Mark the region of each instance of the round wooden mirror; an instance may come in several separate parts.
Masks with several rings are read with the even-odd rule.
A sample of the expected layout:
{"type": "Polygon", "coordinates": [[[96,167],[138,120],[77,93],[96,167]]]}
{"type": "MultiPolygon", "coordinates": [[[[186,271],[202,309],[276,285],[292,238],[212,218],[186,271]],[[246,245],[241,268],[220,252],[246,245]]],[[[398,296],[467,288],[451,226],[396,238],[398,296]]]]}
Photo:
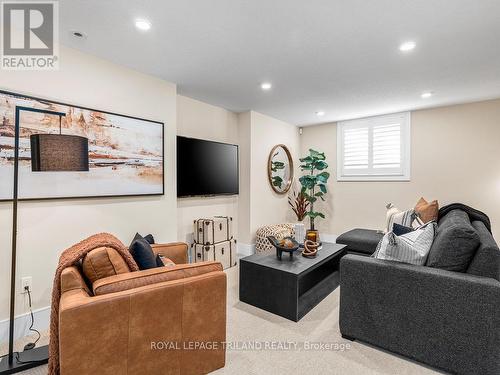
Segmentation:
{"type": "Polygon", "coordinates": [[[268,176],[269,182],[274,191],[279,194],[284,194],[288,192],[292,183],[294,171],[293,168],[293,161],[289,149],[283,143],[278,145],[274,146],[269,155],[268,162],[268,176]]]}

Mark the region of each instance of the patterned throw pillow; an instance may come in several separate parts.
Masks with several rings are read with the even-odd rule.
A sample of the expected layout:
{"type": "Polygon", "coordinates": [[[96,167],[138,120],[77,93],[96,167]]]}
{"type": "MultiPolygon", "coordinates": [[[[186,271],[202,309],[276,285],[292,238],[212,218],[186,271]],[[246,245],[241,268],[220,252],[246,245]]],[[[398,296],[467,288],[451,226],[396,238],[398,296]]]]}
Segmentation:
{"type": "Polygon", "coordinates": [[[397,236],[392,232],[386,233],[379,243],[375,252],[372,256],[375,258],[401,262],[417,265],[425,265],[426,261],[434,239],[437,225],[435,222],[430,222],[422,227],[409,233],[397,236]]]}
{"type": "Polygon", "coordinates": [[[414,208],[406,211],[401,211],[391,203],[386,206],[387,210],[386,220],[386,224],[385,233],[390,232],[392,229],[394,224],[398,224],[407,227],[412,227],[415,220],[417,219],[418,215],[416,214],[414,208]]]}

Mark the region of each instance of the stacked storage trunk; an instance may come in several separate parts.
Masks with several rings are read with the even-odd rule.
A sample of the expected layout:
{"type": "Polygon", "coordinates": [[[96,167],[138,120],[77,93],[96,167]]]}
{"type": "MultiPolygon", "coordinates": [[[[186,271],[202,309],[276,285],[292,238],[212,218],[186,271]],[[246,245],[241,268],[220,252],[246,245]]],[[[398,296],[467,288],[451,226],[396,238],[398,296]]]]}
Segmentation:
{"type": "Polygon", "coordinates": [[[233,217],[220,216],[216,216],[212,218],[202,218],[194,221],[194,242],[192,245],[192,262],[213,261],[221,262],[224,269],[237,265],[236,246],[236,241],[233,237],[232,231],[233,217]]]}

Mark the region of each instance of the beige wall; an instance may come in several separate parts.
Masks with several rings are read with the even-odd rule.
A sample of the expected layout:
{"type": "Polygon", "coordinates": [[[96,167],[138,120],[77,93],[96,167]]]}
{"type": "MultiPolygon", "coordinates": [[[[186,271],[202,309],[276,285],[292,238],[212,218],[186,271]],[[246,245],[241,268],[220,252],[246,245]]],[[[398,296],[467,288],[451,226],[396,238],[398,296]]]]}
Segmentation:
{"type": "Polygon", "coordinates": [[[273,147],[277,144],[285,144],[289,149],[296,167],[298,166],[298,160],[300,148],[299,143],[299,131],[297,127],[262,114],[252,111],[251,114],[251,139],[250,200],[250,243],[255,243],[255,231],[263,225],[297,221],[287,201],[287,194],[276,194],[268,182],[267,169],[268,157],[273,147]]]}
{"type": "MultiPolygon", "coordinates": [[[[239,144],[238,131],[238,115],[225,109],[207,104],[178,94],[177,99],[177,123],[178,135],[234,144],[239,144]]],[[[191,243],[193,230],[193,220],[202,217],[211,217],[217,215],[231,216],[234,220],[233,225],[234,235],[238,240],[238,196],[228,197],[207,197],[181,198],[177,200],[177,239],[191,243]]]]}
{"type": "MultiPolygon", "coordinates": [[[[50,305],[52,281],[58,258],[62,250],[91,234],[104,231],[113,233],[127,245],[137,231],[144,233],[154,233],[158,241],[172,241],[177,239],[176,216],[174,145],[176,126],[176,86],[172,84],[70,49],[62,47],[60,70],[50,72],[0,71],[0,85],[2,89],[83,106],[165,122],[165,195],[158,197],[80,199],[32,202],[21,202],[19,208],[17,284],[23,276],[32,276],[34,309],[50,305]]],[[[8,317],[10,273],[11,212],[11,203],[0,203],[0,286],[0,320],[8,317]]],[[[26,299],[18,294],[16,305],[18,313],[26,312],[26,299]]]]}
{"type": "Polygon", "coordinates": [[[237,114],[178,94],[177,103],[177,127],[179,135],[230,143],[239,144],[240,176],[240,195],[231,197],[218,197],[182,198],[177,200],[178,238],[188,242],[192,241],[193,223],[194,218],[226,215],[234,217],[234,234],[240,245],[239,251],[248,252],[255,241],[255,231],[262,225],[284,222],[294,220],[291,211],[287,205],[287,196],[276,194],[269,185],[267,174],[267,158],[273,146],[280,143],[287,144],[296,162],[299,149],[298,129],[294,126],[253,111],[237,114]]]}
{"type": "Polygon", "coordinates": [[[329,171],[334,175],[329,183],[330,190],[327,203],[321,206],[327,215],[327,220],[319,220],[319,229],[326,233],[337,235],[347,230],[357,227],[380,229],[384,227],[386,203],[392,202],[402,209],[412,208],[419,197],[423,196],[427,199],[438,199],[441,205],[456,202],[462,202],[485,212],[489,215],[492,221],[494,237],[500,238],[500,143],[500,99],[482,102],[416,111],[411,113],[411,182],[337,182],[335,174],[336,164],[336,124],[305,127],[301,139],[302,154],[310,147],[326,152],[329,164],[329,171]]]}

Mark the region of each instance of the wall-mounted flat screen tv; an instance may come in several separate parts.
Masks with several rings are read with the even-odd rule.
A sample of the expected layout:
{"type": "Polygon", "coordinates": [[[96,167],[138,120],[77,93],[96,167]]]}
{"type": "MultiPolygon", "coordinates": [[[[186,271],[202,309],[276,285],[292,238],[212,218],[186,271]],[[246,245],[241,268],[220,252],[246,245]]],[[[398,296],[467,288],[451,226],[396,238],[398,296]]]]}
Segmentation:
{"type": "Polygon", "coordinates": [[[178,136],[177,139],[177,197],[221,195],[234,195],[239,193],[238,146],[236,145],[178,136]]]}

